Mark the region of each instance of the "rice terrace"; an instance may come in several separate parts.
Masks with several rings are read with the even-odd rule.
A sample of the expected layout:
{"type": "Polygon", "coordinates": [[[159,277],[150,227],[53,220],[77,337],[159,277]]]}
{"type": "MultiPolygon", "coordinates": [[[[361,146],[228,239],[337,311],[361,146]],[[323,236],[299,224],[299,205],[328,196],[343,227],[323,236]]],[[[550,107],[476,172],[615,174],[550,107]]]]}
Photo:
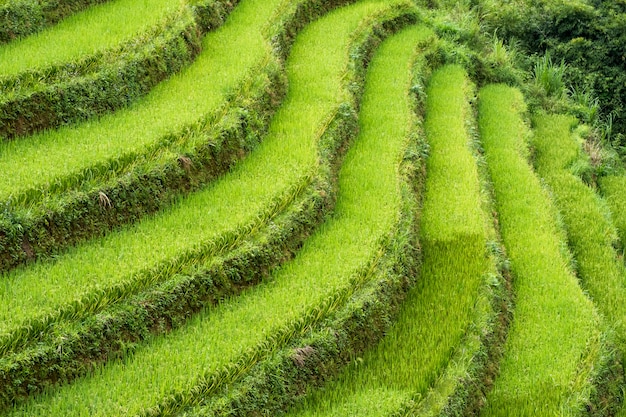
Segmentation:
{"type": "Polygon", "coordinates": [[[115,416],[462,417],[626,416],[626,0],[0,0],[0,416],[115,416]]]}

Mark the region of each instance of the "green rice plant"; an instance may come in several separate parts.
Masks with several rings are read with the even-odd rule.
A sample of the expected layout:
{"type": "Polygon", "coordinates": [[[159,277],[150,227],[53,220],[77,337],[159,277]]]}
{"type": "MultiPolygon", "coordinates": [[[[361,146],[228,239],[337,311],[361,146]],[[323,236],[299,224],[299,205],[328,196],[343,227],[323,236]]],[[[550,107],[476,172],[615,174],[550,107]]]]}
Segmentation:
{"type": "Polygon", "coordinates": [[[86,0],[74,1],[63,0],[59,1],[41,0],[32,1],[24,0],[2,0],[0,3],[0,43],[5,43],[41,30],[47,26],[53,25],[65,17],[82,10],[94,4],[100,3],[108,0],[86,0]]]}
{"type": "MultiPolygon", "coordinates": [[[[614,330],[617,340],[617,347],[623,359],[626,349],[626,306],[623,301],[626,297],[626,269],[619,259],[613,245],[617,238],[617,233],[609,217],[604,203],[591,188],[586,185],[572,170],[578,165],[577,160],[585,159],[581,145],[571,133],[571,128],[577,124],[577,120],[569,116],[561,115],[541,115],[534,118],[535,129],[532,143],[535,150],[535,165],[538,173],[548,185],[556,206],[560,213],[566,230],[568,243],[572,251],[576,263],[577,275],[582,285],[606,320],[608,327],[614,330]]],[[[615,407],[616,396],[612,395],[608,405],[603,407],[615,407]]]]}
{"type": "Polygon", "coordinates": [[[525,106],[521,93],[516,89],[502,85],[490,85],[481,90],[479,98],[479,126],[488,168],[493,184],[501,234],[509,256],[516,300],[514,315],[500,366],[500,374],[486,400],[482,416],[496,416],[579,415],[587,403],[593,388],[591,383],[602,352],[599,317],[592,304],[582,291],[570,268],[562,234],[552,202],[528,164],[525,137],[528,131],[522,119],[525,106]]]}
{"type": "MultiPolygon", "coordinates": [[[[178,416],[193,417],[237,414],[242,415],[254,414],[274,415],[283,411],[302,396],[304,387],[332,377],[353,357],[359,355],[383,336],[388,329],[390,321],[406,296],[407,289],[415,280],[420,259],[417,241],[417,228],[418,196],[423,186],[424,178],[422,145],[404,138],[404,155],[397,170],[398,191],[402,201],[397,222],[388,234],[379,250],[382,255],[368,270],[369,279],[350,299],[347,304],[304,337],[259,362],[243,380],[223,388],[217,395],[208,397],[198,405],[184,411],[178,416]]],[[[402,80],[408,81],[409,68],[397,64],[411,61],[418,56],[414,71],[421,75],[415,79],[416,85],[422,83],[421,76],[428,72],[424,50],[430,48],[433,42],[432,31],[423,27],[412,27],[393,39],[382,44],[374,56],[369,68],[360,119],[361,130],[355,146],[362,144],[361,152],[383,155],[379,163],[389,162],[391,151],[400,147],[403,138],[398,134],[390,135],[385,132],[405,130],[413,138],[418,121],[411,114],[411,109],[416,103],[415,97],[407,103],[408,84],[402,89],[402,80]],[[404,99],[394,101],[388,87],[404,99]],[[400,124],[403,119],[411,120],[411,126],[407,127],[400,124]],[[385,103],[390,107],[382,112],[385,103]],[[400,75],[403,69],[408,73],[400,75]]]]}
{"type": "MultiPolygon", "coordinates": [[[[626,241],[626,177],[621,175],[609,175],[599,179],[599,184],[602,195],[607,204],[610,211],[611,218],[617,230],[617,232],[622,243],[626,241]]],[[[624,254],[622,249],[618,255],[622,257],[624,254]]]]}
{"type": "MultiPolygon", "coordinates": [[[[216,0],[199,0],[179,1],[180,6],[166,12],[158,19],[154,17],[145,22],[147,26],[138,26],[130,38],[93,52],[83,51],[77,42],[79,56],[72,58],[54,55],[54,48],[44,48],[56,61],[38,66],[29,65],[15,73],[0,75],[0,138],[6,140],[25,136],[37,131],[74,123],[124,107],[146,94],[156,84],[189,64],[201,50],[202,35],[219,27],[238,1],[216,0]]],[[[63,45],[64,37],[55,33],[47,37],[52,44],[60,43],[64,52],[72,49],[63,45]]],[[[135,22],[139,22],[131,7],[128,11],[135,22]]],[[[107,13],[101,13],[97,21],[106,21],[107,13]]],[[[74,33],[70,28],[60,32],[74,33]]],[[[92,29],[97,32],[100,28],[96,26],[92,29]]],[[[107,14],[115,14],[115,8],[107,14]]],[[[16,60],[12,55],[7,60],[16,60]]],[[[109,26],[111,18],[121,16],[109,16],[109,26]]],[[[28,44],[24,49],[29,53],[28,44]]],[[[19,53],[23,52],[18,44],[19,53]]],[[[80,26],[80,21],[73,26],[80,26]]]]}
{"type": "MultiPolygon", "coordinates": [[[[174,331],[166,337],[154,338],[126,358],[97,369],[93,374],[55,392],[36,398],[8,415],[132,415],[169,414],[196,401],[227,383],[235,380],[268,353],[307,333],[311,327],[344,304],[353,292],[368,279],[373,267],[381,256],[381,246],[400,215],[401,204],[397,181],[397,173],[400,155],[383,140],[373,145],[357,143],[346,157],[339,179],[341,192],[338,198],[335,215],[305,244],[297,258],[276,272],[270,282],[249,290],[239,297],[228,300],[196,317],[185,327],[174,331]]],[[[348,69],[349,45],[356,30],[365,30],[378,22],[396,18],[413,8],[406,2],[384,2],[367,0],[333,13],[308,27],[294,44],[288,67],[294,69],[290,92],[299,92],[287,98],[284,109],[302,100],[309,101],[319,93],[322,99],[337,103],[337,97],[328,97],[331,91],[341,96],[343,77],[348,69]],[[319,82],[314,82],[306,74],[319,82]]],[[[316,127],[303,125],[302,113],[292,113],[288,116],[310,135],[315,135],[316,127]]],[[[262,146],[274,142],[283,147],[311,141],[302,137],[294,142],[266,140],[262,146]]],[[[318,119],[329,111],[312,104],[311,117],[318,119]]],[[[287,123],[272,124],[284,132],[289,131],[287,123]]]]}
{"type": "MultiPolygon", "coordinates": [[[[11,191],[0,198],[5,204],[6,230],[13,230],[14,241],[43,240],[31,237],[40,234],[32,224],[44,230],[60,225],[61,230],[52,230],[45,242],[62,242],[65,236],[77,234],[76,230],[68,230],[67,224],[82,223],[74,219],[73,212],[80,212],[89,219],[103,217],[99,204],[91,204],[93,198],[97,201],[102,192],[128,196],[137,190],[148,192],[147,201],[142,201],[146,192],[132,200],[133,209],[147,206],[147,212],[155,211],[152,190],[168,184],[166,175],[180,169],[178,160],[188,154],[189,147],[180,146],[170,151],[161,149],[161,144],[189,140],[198,145],[191,155],[199,157],[191,163],[202,162],[190,178],[169,180],[181,191],[190,189],[188,182],[206,182],[229,167],[232,153],[240,156],[256,142],[245,137],[245,125],[233,135],[228,129],[238,121],[255,125],[254,117],[262,118],[266,128],[269,109],[275,110],[277,99],[266,105],[266,96],[256,97],[265,92],[280,96],[282,78],[268,38],[274,34],[270,21],[275,17],[268,6],[255,22],[245,12],[236,14],[223,29],[205,39],[203,58],[184,74],[168,81],[165,90],[158,89],[144,101],[118,115],[113,115],[77,127],[42,133],[28,139],[0,145],[0,166],[15,157],[24,162],[37,159],[48,166],[33,164],[34,171],[2,177],[4,179],[22,177],[16,184],[26,185],[27,192],[11,191]],[[19,181],[30,181],[42,173],[39,168],[51,174],[45,185],[32,187],[19,181]],[[58,196],[65,191],[82,184],[86,189],[83,193],[58,196]],[[87,166],[73,163],[77,154],[90,155],[87,166]],[[137,152],[136,143],[148,140],[150,145],[137,152]],[[110,131],[102,124],[118,125],[119,131],[110,131]],[[207,179],[201,175],[205,171],[214,173],[207,179]],[[22,240],[19,236],[25,228],[29,232],[22,240]],[[242,112],[258,112],[251,117],[242,112]],[[227,105],[230,98],[233,102],[234,109],[227,105]],[[139,112],[145,119],[135,119],[139,112]],[[54,213],[51,219],[46,213],[54,213]],[[185,96],[188,100],[177,99],[185,96]],[[146,188],[147,179],[151,180],[146,188]]],[[[24,259],[22,249],[7,242],[7,248],[15,253],[2,264],[13,265],[12,258],[24,259]]],[[[110,222],[114,227],[125,214],[109,210],[114,213],[110,222]]],[[[158,202],[156,209],[172,202],[172,196],[158,202]]],[[[92,234],[100,231],[97,223],[95,229],[88,220],[82,226],[91,226],[92,234]]],[[[124,206],[123,202],[112,200],[112,206],[124,206]]],[[[156,197],[160,198],[163,193],[159,191],[156,197]]]]}
{"type": "MultiPolygon", "coordinates": [[[[260,55],[267,52],[254,68],[248,68],[235,86],[215,85],[210,76],[197,69],[195,73],[204,76],[187,82],[204,82],[214,91],[222,87],[229,89],[217,110],[161,141],[192,142],[197,146],[163,150],[158,142],[147,149],[145,154],[127,153],[107,162],[97,163],[89,168],[55,180],[43,189],[32,189],[18,197],[10,197],[2,203],[4,209],[0,213],[0,223],[4,233],[0,235],[0,271],[59,250],[139,218],[171,204],[178,195],[198,188],[221,174],[253,148],[267,129],[270,117],[284,96],[285,84],[283,67],[276,54],[267,53],[273,48],[288,49],[291,38],[308,14],[297,14],[291,11],[277,17],[269,30],[263,30],[264,41],[268,47],[255,51],[260,55]],[[291,34],[274,41],[275,32],[287,31],[291,34]]],[[[233,3],[222,5],[222,0],[206,3],[196,5],[196,19],[208,20],[201,24],[208,28],[218,25],[233,3]]],[[[163,94],[161,98],[175,102],[177,91],[170,91],[171,95],[163,94]]],[[[311,10],[323,12],[327,6],[321,6],[311,10]]],[[[64,151],[72,153],[73,147],[69,143],[64,151]]],[[[230,37],[239,30],[236,26],[230,30],[230,37]]],[[[108,146],[100,142],[97,146],[108,146]]]]}
{"type": "MultiPolygon", "coordinates": [[[[480,194],[477,168],[466,129],[466,117],[470,117],[468,99],[471,89],[464,70],[457,66],[447,66],[432,75],[427,94],[425,133],[431,148],[427,165],[426,191],[421,220],[422,270],[415,287],[410,292],[397,320],[380,344],[352,365],[330,386],[312,395],[291,414],[300,416],[347,415],[379,416],[400,413],[424,415],[427,408],[430,413],[445,407],[454,388],[456,375],[439,385],[436,393],[429,392],[457,350],[465,351],[465,361],[478,350],[480,336],[470,336],[469,325],[480,323],[478,334],[483,332],[489,318],[490,302],[487,289],[493,282],[491,273],[496,272],[486,253],[487,232],[480,194]],[[445,397],[435,404],[434,397],[438,394],[445,397]]],[[[381,83],[376,99],[391,97],[385,84],[381,83]]],[[[387,58],[386,66],[387,72],[396,66],[395,61],[387,58]]],[[[468,369],[457,363],[462,375],[468,369]]]]}

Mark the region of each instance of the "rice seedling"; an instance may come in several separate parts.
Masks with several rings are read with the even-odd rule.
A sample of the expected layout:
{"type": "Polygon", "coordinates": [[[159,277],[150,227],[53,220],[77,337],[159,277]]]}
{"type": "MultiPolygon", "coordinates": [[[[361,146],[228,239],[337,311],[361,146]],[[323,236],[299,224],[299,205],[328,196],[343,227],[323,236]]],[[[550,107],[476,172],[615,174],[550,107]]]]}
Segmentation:
{"type": "MultiPolygon", "coordinates": [[[[100,368],[92,375],[13,410],[9,415],[143,415],[160,412],[167,414],[198,401],[200,397],[235,379],[267,353],[280,348],[295,337],[301,336],[330,312],[340,307],[360,283],[367,279],[371,264],[379,257],[380,245],[399,215],[400,199],[397,185],[398,147],[387,147],[384,140],[374,146],[357,144],[347,155],[339,178],[341,193],[337,201],[336,215],[321,227],[318,233],[306,242],[299,256],[275,273],[272,280],[206,311],[192,320],[188,325],[164,337],[154,338],[125,359],[100,368]]],[[[322,119],[341,101],[343,77],[348,69],[349,45],[356,30],[365,30],[382,19],[398,16],[397,5],[408,7],[408,3],[366,0],[333,13],[311,25],[298,37],[289,60],[290,94],[275,119],[286,121],[272,124],[275,136],[263,142],[262,149],[268,149],[273,142],[277,146],[268,154],[261,149],[236,170],[241,173],[253,158],[263,162],[281,148],[310,147],[320,124],[308,124],[304,118],[322,119]],[[305,134],[293,141],[280,133],[290,131],[289,120],[298,125],[305,134]],[[308,113],[285,113],[291,107],[308,113]],[[310,109],[296,105],[302,101],[309,102],[310,109]]],[[[278,178],[268,178],[270,184],[278,178]]]]}
{"type": "Polygon", "coordinates": [[[58,24],[34,35],[0,46],[0,77],[14,76],[23,72],[74,61],[88,55],[92,55],[131,40],[134,36],[159,24],[166,16],[182,9],[186,4],[181,0],[155,0],[150,2],[126,0],[114,0],[91,7],[64,20],[58,24]]]}
{"type": "MultiPolygon", "coordinates": [[[[426,188],[421,223],[421,242],[423,246],[422,272],[404,304],[397,320],[381,343],[343,373],[338,380],[323,390],[310,396],[304,404],[291,414],[296,416],[347,415],[382,416],[416,412],[423,413],[426,406],[431,412],[447,403],[445,399],[437,406],[420,402],[419,398],[433,399],[427,395],[429,388],[433,386],[466,336],[470,323],[490,309],[485,288],[489,272],[495,272],[486,252],[487,237],[484,213],[481,212],[481,201],[476,162],[470,151],[470,143],[466,128],[471,90],[464,69],[450,65],[432,75],[427,94],[425,132],[430,148],[427,170],[426,188]]],[[[382,83],[376,99],[381,101],[386,97],[393,98],[382,83]]],[[[387,57],[386,70],[391,71],[395,62],[387,57]]],[[[439,389],[451,394],[450,385],[439,389]]],[[[480,343],[474,343],[472,347],[475,351],[480,343]]]]}
{"type": "Polygon", "coordinates": [[[479,126],[489,171],[493,184],[502,237],[509,256],[516,297],[515,311],[499,373],[481,416],[496,416],[579,415],[589,399],[595,370],[602,352],[599,318],[591,302],[586,298],[568,265],[570,261],[564,247],[564,238],[559,228],[555,210],[549,197],[526,161],[527,150],[524,136],[528,133],[522,118],[525,107],[521,92],[505,85],[490,85],[481,90],[479,98],[479,126]]]}

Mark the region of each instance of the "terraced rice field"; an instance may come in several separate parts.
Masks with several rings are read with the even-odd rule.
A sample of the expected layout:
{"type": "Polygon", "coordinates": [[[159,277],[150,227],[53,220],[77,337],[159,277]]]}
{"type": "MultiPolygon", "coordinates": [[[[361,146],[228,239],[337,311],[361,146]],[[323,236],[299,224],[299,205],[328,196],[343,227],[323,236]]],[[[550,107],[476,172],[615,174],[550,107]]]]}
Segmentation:
{"type": "MultiPolygon", "coordinates": [[[[479,77],[471,62],[450,53],[451,44],[465,48],[463,37],[452,37],[437,19],[439,7],[410,0],[208,0],[151,2],[112,0],[36,11],[44,2],[30,5],[32,29],[0,31],[0,219],[0,414],[10,416],[466,416],[618,416],[625,385],[622,369],[626,346],[626,272],[620,247],[625,236],[623,177],[604,177],[600,182],[601,194],[581,180],[573,168],[590,163],[574,132],[577,121],[571,116],[530,112],[520,89],[479,77]],[[26,107],[55,108],[48,119],[26,107]],[[53,101],[68,95],[78,100],[53,101]]],[[[21,7],[18,0],[0,0],[0,7],[17,27],[26,23],[10,14],[21,7]]]]}

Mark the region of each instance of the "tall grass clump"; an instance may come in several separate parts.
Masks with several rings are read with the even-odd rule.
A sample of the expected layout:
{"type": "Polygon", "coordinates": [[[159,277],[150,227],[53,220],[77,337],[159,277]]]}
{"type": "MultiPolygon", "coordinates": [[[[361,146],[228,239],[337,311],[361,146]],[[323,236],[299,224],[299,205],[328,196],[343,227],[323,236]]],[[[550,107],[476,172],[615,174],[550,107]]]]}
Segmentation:
{"type": "MultiPolygon", "coordinates": [[[[560,213],[567,233],[567,239],[575,260],[577,273],[583,287],[595,303],[598,309],[606,319],[609,328],[614,329],[618,342],[617,346],[623,359],[626,345],[626,270],[614,247],[617,236],[615,228],[611,222],[605,204],[592,189],[585,184],[572,170],[580,160],[585,161],[588,157],[584,153],[580,144],[571,132],[571,128],[577,124],[576,119],[563,115],[542,115],[534,118],[535,129],[532,143],[535,150],[535,163],[537,171],[549,187],[556,206],[560,213]]],[[[609,401],[604,407],[609,409],[616,406],[615,393],[610,393],[612,398],[598,399],[604,402],[609,401]]]]}
{"type": "Polygon", "coordinates": [[[565,86],[564,77],[566,68],[564,62],[558,65],[553,62],[549,54],[546,54],[542,57],[538,58],[534,65],[533,71],[534,81],[537,86],[543,89],[548,96],[552,96],[561,97],[565,92],[565,86]]]}
{"type": "MultiPolygon", "coordinates": [[[[290,340],[303,335],[326,315],[340,307],[368,276],[380,253],[385,237],[393,227],[400,210],[400,197],[397,191],[397,167],[400,157],[392,148],[386,151],[357,144],[347,157],[339,179],[342,192],[337,202],[335,215],[305,244],[297,258],[276,272],[270,282],[246,291],[239,297],[226,300],[218,306],[206,310],[186,326],[160,338],[154,338],[125,359],[111,363],[71,385],[34,399],[23,407],[15,409],[10,415],[105,415],[170,414],[182,407],[193,404],[223,385],[236,379],[266,354],[283,346],[290,340]]],[[[289,59],[290,95],[274,120],[272,132],[280,137],[268,138],[261,147],[266,150],[274,142],[277,148],[311,147],[316,130],[324,127],[318,123],[347,95],[344,77],[348,72],[349,47],[356,30],[365,30],[378,22],[412,10],[406,2],[363,1],[355,5],[335,12],[308,27],[297,39],[289,59]],[[304,133],[293,141],[288,138],[296,127],[304,133]],[[317,124],[306,123],[309,118],[316,119],[317,124]]],[[[250,158],[264,161],[278,149],[273,148],[269,154],[260,151],[250,158]]],[[[254,177],[258,182],[264,176],[258,171],[254,177]]],[[[268,178],[266,182],[273,184],[278,178],[268,178]]]]}
{"type": "Polygon", "coordinates": [[[178,0],[155,0],[148,2],[128,0],[113,0],[89,8],[66,19],[54,26],[34,35],[0,46],[0,78],[17,75],[22,72],[70,62],[132,40],[134,36],[155,26],[171,14],[185,7],[185,3],[178,0]]]}
{"type": "MultiPolygon", "coordinates": [[[[495,268],[487,254],[487,228],[482,206],[476,161],[470,149],[470,140],[467,130],[467,118],[472,117],[469,102],[472,89],[464,70],[457,66],[448,66],[436,72],[430,80],[427,93],[425,132],[430,148],[420,230],[423,255],[421,272],[397,319],[381,343],[352,365],[330,386],[310,396],[292,415],[303,416],[376,416],[430,412],[439,413],[447,404],[457,387],[454,381],[467,376],[468,369],[459,363],[457,373],[444,382],[438,381],[452,360],[465,361],[478,353],[481,336],[493,317],[486,287],[492,284],[495,268]],[[472,324],[479,328],[471,331],[472,324]]],[[[390,72],[401,71],[402,66],[380,51],[386,62],[380,65],[385,71],[385,79],[395,79],[390,72]]],[[[393,101],[392,93],[400,95],[381,82],[375,99],[382,104],[386,97],[393,101]]],[[[406,48],[407,41],[398,37],[393,44],[406,48]]],[[[375,60],[371,71],[378,70],[375,60]]]]}
{"type": "Polygon", "coordinates": [[[482,416],[496,416],[579,415],[589,400],[592,390],[591,381],[602,352],[599,318],[590,300],[586,298],[569,266],[570,260],[564,248],[564,240],[552,202],[526,160],[528,153],[525,141],[528,131],[522,118],[525,107],[521,92],[505,85],[490,85],[481,90],[479,98],[479,127],[489,172],[493,185],[502,238],[507,251],[514,280],[516,306],[500,368],[500,374],[487,398],[482,416]]]}

